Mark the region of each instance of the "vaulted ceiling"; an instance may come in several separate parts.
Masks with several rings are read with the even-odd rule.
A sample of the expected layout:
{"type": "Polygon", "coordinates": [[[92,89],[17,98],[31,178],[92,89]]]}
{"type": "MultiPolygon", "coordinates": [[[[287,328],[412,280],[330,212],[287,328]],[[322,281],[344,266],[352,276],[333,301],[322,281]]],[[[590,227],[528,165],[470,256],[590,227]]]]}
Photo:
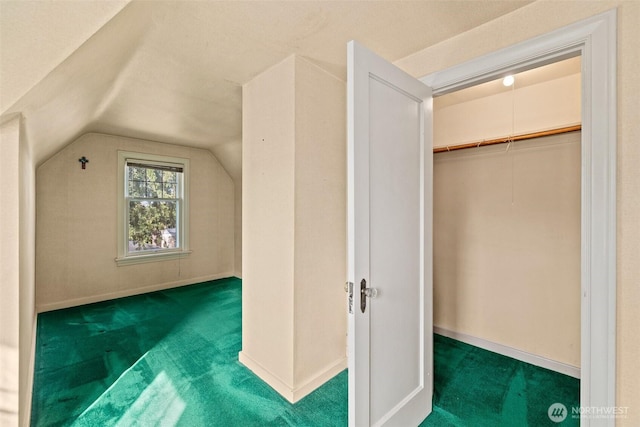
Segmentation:
{"type": "Polygon", "coordinates": [[[301,55],[342,79],[346,78],[346,43],[354,38],[392,61],[449,38],[522,7],[531,1],[263,1],[111,1],[101,2],[0,0],[0,104],[2,116],[23,113],[27,137],[38,165],[83,133],[94,131],[210,149],[236,180],[241,172],[241,129],[242,85],[291,54],[301,55]]]}

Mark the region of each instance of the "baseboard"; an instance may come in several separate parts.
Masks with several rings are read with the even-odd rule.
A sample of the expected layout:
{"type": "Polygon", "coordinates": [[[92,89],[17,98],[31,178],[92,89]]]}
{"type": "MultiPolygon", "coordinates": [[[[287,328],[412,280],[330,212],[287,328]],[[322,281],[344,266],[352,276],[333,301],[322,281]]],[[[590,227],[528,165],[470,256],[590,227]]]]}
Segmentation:
{"type": "Polygon", "coordinates": [[[291,403],[295,403],[293,394],[292,387],[283,380],[266,369],[243,351],[239,351],[239,362],[249,369],[251,371],[291,403]]]}
{"type": "Polygon", "coordinates": [[[187,279],[171,282],[130,289],[85,297],[77,298],[45,304],[36,305],[36,312],[38,313],[88,304],[126,297],[141,294],[169,289],[182,286],[186,286],[209,281],[232,277],[234,276],[233,272],[222,273],[187,279]]]}
{"type": "Polygon", "coordinates": [[[575,366],[556,361],[537,355],[511,347],[466,334],[448,330],[434,325],[434,333],[441,335],[496,353],[500,354],[537,366],[551,370],[576,378],[580,379],[580,368],[575,366]]]}
{"type": "Polygon", "coordinates": [[[291,403],[295,403],[309,394],[339,373],[347,368],[347,361],[346,357],[339,360],[325,369],[321,371],[301,385],[296,387],[292,387],[277,376],[274,375],[245,353],[242,350],[239,354],[239,361],[291,403]]]}
{"type": "Polygon", "coordinates": [[[294,389],[293,391],[295,402],[303,398],[321,386],[335,376],[347,368],[347,358],[344,357],[316,374],[305,382],[294,389]]]}

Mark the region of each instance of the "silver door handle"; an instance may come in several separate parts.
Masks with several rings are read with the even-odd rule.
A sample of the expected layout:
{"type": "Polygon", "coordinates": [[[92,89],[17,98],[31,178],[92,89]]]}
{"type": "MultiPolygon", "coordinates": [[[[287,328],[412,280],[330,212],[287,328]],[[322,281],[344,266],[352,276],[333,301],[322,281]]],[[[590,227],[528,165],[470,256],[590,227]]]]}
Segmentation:
{"type": "Polygon", "coordinates": [[[367,288],[366,286],[367,284],[365,279],[363,278],[360,285],[361,301],[361,312],[364,313],[366,309],[366,299],[367,297],[371,298],[375,298],[378,294],[378,290],[374,288],[367,288]]]}

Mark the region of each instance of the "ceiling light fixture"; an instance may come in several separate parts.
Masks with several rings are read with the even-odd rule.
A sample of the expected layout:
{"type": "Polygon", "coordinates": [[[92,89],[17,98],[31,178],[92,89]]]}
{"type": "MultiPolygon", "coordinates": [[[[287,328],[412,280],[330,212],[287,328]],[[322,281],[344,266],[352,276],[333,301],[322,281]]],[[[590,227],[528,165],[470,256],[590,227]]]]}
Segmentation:
{"type": "Polygon", "coordinates": [[[512,86],[514,82],[514,76],[511,75],[507,75],[503,80],[503,85],[507,87],[512,86]]]}

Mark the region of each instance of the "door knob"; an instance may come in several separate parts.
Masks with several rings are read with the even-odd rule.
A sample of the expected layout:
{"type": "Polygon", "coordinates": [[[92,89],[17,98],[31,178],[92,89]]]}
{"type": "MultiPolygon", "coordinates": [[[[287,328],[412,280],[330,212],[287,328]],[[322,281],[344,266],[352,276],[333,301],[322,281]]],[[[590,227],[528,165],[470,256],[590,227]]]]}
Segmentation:
{"type": "Polygon", "coordinates": [[[366,309],[366,299],[367,297],[371,298],[375,298],[378,294],[378,290],[374,288],[368,288],[366,287],[367,283],[365,279],[363,278],[361,282],[361,287],[360,291],[361,295],[361,312],[364,313],[366,309]]]}

